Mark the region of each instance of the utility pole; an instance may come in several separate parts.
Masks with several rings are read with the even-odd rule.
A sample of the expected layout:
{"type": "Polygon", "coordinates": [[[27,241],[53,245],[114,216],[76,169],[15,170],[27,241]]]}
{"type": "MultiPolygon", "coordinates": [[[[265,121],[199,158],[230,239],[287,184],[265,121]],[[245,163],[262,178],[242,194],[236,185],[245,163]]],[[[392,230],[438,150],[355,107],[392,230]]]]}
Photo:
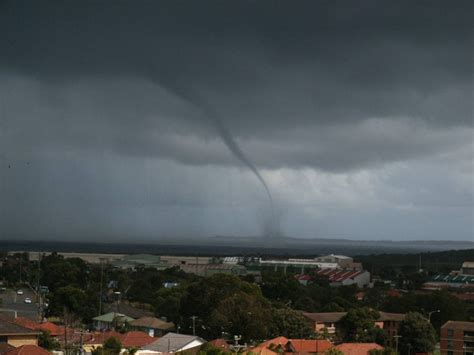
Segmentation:
{"type": "Polygon", "coordinates": [[[100,286],[99,303],[99,316],[102,315],[102,295],[103,289],[102,291],[103,285],[103,266],[104,258],[100,258],[101,275],[100,276],[100,286]]]}
{"type": "Polygon", "coordinates": [[[396,343],[396,347],[395,352],[397,355],[399,354],[398,352],[398,348],[399,338],[401,338],[401,336],[400,335],[396,335],[392,337],[395,338],[396,343]]]}
{"type": "Polygon", "coordinates": [[[196,316],[192,316],[190,317],[192,320],[193,336],[197,335],[196,334],[195,329],[195,322],[196,318],[199,318],[196,316]]]}
{"type": "Polygon", "coordinates": [[[239,342],[241,339],[241,335],[234,335],[234,344],[230,346],[230,349],[234,351],[236,353],[240,352],[241,349],[246,348],[246,345],[240,345],[239,342]]]}
{"type": "Polygon", "coordinates": [[[20,284],[22,284],[22,254],[20,257],[20,272],[19,274],[20,284]]]}
{"type": "Polygon", "coordinates": [[[38,253],[38,273],[37,282],[36,293],[38,301],[38,321],[41,322],[42,320],[42,300],[40,288],[41,267],[41,253],[38,253]]]}

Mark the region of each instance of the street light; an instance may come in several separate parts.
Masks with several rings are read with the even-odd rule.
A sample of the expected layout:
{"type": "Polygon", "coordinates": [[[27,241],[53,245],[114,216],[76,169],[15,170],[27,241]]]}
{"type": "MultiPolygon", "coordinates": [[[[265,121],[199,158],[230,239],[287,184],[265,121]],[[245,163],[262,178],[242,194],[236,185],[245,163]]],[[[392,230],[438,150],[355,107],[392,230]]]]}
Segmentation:
{"type": "Polygon", "coordinates": [[[199,317],[192,315],[194,316],[189,317],[192,319],[192,322],[193,336],[197,335],[196,334],[196,323],[195,325],[196,318],[197,318],[199,317]]]}

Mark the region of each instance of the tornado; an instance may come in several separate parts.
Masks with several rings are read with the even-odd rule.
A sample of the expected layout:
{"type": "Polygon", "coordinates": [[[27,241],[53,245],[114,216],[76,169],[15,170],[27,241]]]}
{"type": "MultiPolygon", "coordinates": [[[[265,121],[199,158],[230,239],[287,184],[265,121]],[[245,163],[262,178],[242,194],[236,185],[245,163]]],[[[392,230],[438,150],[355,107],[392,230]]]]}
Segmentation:
{"type": "Polygon", "coordinates": [[[265,180],[251,160],[246,156],[217,112],[212,105],[203,98],[199,93],[199,92],[188,86],[178,85],[175,81],[163,80],[155,80],[156,84],[174,96],[175,96],[201,111],[215,129],[221,139],[226,146],[235,158],[236,158],[250,170],[262,185],[268,199],[271,211],[271,228],[270,237],[273,237],[276,232],[274,204],[270,190],[265,180]]]}

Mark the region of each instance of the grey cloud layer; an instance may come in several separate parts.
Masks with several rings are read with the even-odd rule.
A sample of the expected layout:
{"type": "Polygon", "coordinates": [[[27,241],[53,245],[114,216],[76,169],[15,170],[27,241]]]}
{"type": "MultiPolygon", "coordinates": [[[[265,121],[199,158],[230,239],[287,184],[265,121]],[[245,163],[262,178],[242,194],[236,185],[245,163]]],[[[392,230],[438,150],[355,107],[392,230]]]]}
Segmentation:
{"type": "MultiPolygon", "coordinates": [[[[214,149],[206,145],[206,140],[217,139],[217,134],[193,107],[166,92],[157,85],[163,75],[199,91],[223,117],[233,134],[242,142],[256,140],[269,147],[287,145],[292,149],[274,159],[264,146],[261,151],[250,152],[261,166],[309,166],[326,169],[345,169],[429,153],[428,141],[436,152],[446,142],[435,139],[445,127],[472,127],[472,31],[470,12],[473,3],[460,1],[454,6],[444,1],[416,2],[388,2],[382,6],[376,1],[366,1],[357,5],[345,1],[262,2],[244,1],[226,3],[211,1],[195,3],[176,1],[165,2],[95,1],[38,3],[17,1],[3,1],[1,14],[0,38],[4,54],[0,59],[0,71],[32,82],[18,88],[3,79],[12,97],[5,96],[7,128],[12,131],[22,123],[7,106],[19,98],[23,117],[29,115],[48,131],[42,141],[86,142],[87,148],[97,142],[103,149],[133,154],[159,156],[188,163],[237,164],[213,141],[214,149]],[[370,123],[372,119],[389,119],[388,126],[401,117],[414,119],[433,128],[417,130],[422,134],[433,134],[434,137],[421,137],[422,150],[411,138],[400,135],[394,139],[365,139],[372,134],[370,123]],[[353,129],[349,138],[356,146],[330,146],[327,162],[319,152],[327,150],[318,143],[341,125],[343,130],[353,129]],[[308,132],[315,135],[306,142],[289,141],[285,133],[299,128],[308,132]],[[362,152],[372,150],[378,153],[342,158],[349,148],[362,152]],[[29,113],[25,101],[32,107],[29,113]],[[310,150],[317,152],[312,159],[310,150]]],[[[454,141],[466,138],[461,134],[454,141]]]]}
{"type": "Polygon", "coordinates": [[[374,227],[369,237],[381,236],[384,223],[395,228],[385,236],[397,239],[397,230],[408,238],[423,235],[423,225],[438,239],[450,226],[464,240],[473,235],[472,215],[473,195],[473,117],[472,16],[474,4],[470,1],[326,1],[91,1],[0,1],[0,134],[3,231],[21,235],[65,233],[71,225],[71,235],[108,235],[207,234],[226,233],[259,234],[258,208],[265,204],[262,192],[224,145],[216,130],[199,110],[159,85],[163,77],[196,90],[218,112],[243,150],[263,172],[285,213],[282,220],[287,234],[310,236],[354,233],[363,238],[366,224],[374,227]],[[229,199],[241,207],[221,207],[229,199]],[[373,212],[382,223],[374,223],[373,212]],[[447,224],[441,229],[443,213],[447,224]],[[405,230],[398,221],[407,221],[405,230]],[[386,170],[396,172],[386,178],[386,170]]]}

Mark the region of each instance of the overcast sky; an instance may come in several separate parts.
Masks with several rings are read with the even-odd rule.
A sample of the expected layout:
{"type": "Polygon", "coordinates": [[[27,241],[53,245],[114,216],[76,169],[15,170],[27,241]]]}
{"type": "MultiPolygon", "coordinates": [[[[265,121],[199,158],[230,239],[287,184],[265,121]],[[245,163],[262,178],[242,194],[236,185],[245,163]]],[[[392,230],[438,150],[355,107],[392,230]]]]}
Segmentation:
{"type": "Polygon", "coordinates": [[[341,1],[333,0],[289,1],[179,1],[102,0],[50,1],[0,0],[0,117],[1,239],[158,240],[164,237],[231,235],[252,236],[266,234],[271,217],[270,203],[261,182],[230,146],[235,143],[249,163],[256,167],[272,193],[279,234],[289,237],[412,240],[417,239],[472,240],[474,235],[473,1],[341,1]]]}

